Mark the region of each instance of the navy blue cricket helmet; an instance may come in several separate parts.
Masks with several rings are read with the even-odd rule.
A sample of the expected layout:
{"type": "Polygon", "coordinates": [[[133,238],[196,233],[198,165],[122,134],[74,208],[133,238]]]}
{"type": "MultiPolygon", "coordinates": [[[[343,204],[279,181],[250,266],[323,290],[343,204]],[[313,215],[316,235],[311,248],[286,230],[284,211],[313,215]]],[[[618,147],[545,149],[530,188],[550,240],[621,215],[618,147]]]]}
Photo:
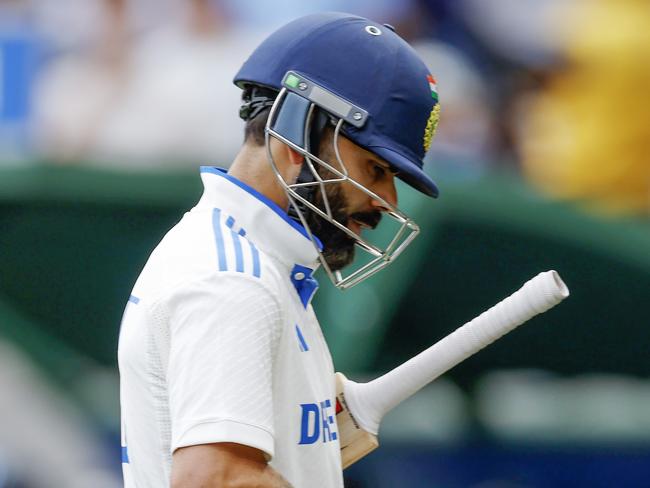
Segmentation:
{"type": "Polygon", "coordinates": [[[278,91],[299,79],[308,80],[330,92],[359,110],[354,120],[362,119],[360,123],[344,124],[342,131],[350,140],[380,157],[394,167],[403,181],[427,195],[435,197],[439,194],[436,185],[422,169],[423,159],[435,132],[440,109],[434,78],[412,47],[389,27],[358,16],[342,13],[320,13],[303,17],[289,23],[270,35],[249,57],[234,78],[235,84],[243,89],[250,85],[265,87],[278,91]]]}

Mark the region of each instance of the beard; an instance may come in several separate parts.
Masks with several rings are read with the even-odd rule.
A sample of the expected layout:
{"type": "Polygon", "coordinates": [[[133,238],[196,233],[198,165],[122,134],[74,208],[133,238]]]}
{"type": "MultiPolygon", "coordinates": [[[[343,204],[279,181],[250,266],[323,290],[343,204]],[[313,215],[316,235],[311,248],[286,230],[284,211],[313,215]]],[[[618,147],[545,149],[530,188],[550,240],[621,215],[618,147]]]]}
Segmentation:
{"type": "MultiPolygon", "coordinates": [[[[307,210],[305,214],[305,218],[313,234],[319,238],[323,245],[322,256],[332,271],[338,271],[350,264],[354,259],[357,240],[314,212],[307,210]]],[[[350,219],[367,224],[372,228],[376,227],[381,219],[381,212],[377,211],[357,212],[349,213],[347,199],[344,194],[342,183],[325,184],[325,191],[331,212],[332,219],[347,227],[350,219]]],[[[324,199],[321,190],[316,189],[312,203],[325,213],[324,199]]],[[[323,179],[335,178],[337,176],[317,164],[317,171],[323,179]]]]}
{"type": "MultiPolygon", "coordinates": [[[[322,256],[332,271],[337,271],[348,265],[354,260],[356,240],[314,212],[307,210],[305,218],[313,234],[319,238],[323,245],[322,256]]],[[[346,226],[349,218],[346,211],[347,203],[340,184],[330,184],[325,186],[328,200],[333,219],[346,226]]],[[[313,203],[320,209],[325,211],[321,190],[316,190],[313,203]]]]}

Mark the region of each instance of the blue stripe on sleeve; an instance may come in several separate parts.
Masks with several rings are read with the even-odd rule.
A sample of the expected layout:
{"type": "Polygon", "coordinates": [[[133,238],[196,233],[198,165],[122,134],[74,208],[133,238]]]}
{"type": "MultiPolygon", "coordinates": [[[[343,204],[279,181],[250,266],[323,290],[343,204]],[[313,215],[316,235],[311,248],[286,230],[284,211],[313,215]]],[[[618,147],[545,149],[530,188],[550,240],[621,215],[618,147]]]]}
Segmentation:
{"type": "Polygon", "coordinates": [[[239,236],[235,231],[231,230],[231,233],[235,251],[236,265],[236,272],[244,272],[243,255],[241,242],[239,236]]]}
{"type": "Polygon", "coordinates": [[[296,323],[295,328],[299,342],[301,351],[304,352],[309,351],[309,348],[300,329],[298,325],[296,323]]]}
{"type": "Polygon", "coordinates": [[[252,256],[253,260],[253,274],[254,276],[259,278],[261,275],[260,263],[259,252],[251,241],[248,241],[250,246],[252,256]]]}
{"type": "Polygon", "coordinates": [[[242,247],[239,237],[242,234],[234,231],[233,227],[235,223],[235,219],[230,215],[226,220],[226,226],[231,229],[231,234],[235,251],[236,267],[236,272],[244,272],[243,256],[242,247]]]}
{"type": "Polygon", "coordinates": [[[224,242],[221,226],[220,219],[221,214],[221,210],[217,208],[214,208],[212,217],[213,229],[214,232],[218,258],[219,268],[220,271],[227,271],[227,265],[224,242]]]}
{"type": "Polygon", "coordinates": [[[124,463],[129,463],[128,451],[126,446],[121,446],[121,462],[124,463]]]}
{"type": "Polygon", "coordinates": [[[135,304],[138,304],[140,300],[139,298],[133,295],[130,295],[128,301],[135,304]]]}

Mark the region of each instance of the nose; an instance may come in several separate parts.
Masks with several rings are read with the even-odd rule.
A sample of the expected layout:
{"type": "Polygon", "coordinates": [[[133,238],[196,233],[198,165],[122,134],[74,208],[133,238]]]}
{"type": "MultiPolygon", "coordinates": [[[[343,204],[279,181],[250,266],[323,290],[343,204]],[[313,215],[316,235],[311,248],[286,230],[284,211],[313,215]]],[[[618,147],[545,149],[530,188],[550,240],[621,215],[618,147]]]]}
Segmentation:
{"type": "MultiPolygon", "coordinates": [[[[390,177],[377,184],[376,188],[374,189],[374,193],[389,204],[395,207],[397,206],[398,198],[395,183],[395,178],[392,174],[390,177]]],[[[373,207],[374,207],[381,211],[389,211],[381,200],[373,199],[371,203],[373,207]]]]}

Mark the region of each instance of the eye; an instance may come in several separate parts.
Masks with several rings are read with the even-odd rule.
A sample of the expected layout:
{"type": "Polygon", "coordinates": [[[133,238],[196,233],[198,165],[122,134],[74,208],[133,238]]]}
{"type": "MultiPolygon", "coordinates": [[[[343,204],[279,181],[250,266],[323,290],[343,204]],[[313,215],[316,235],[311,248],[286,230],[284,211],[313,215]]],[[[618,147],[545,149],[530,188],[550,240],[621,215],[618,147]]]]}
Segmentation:
{"type": "Polygon", "coordinates": [[[370,175],[374,181],[381,181],[387,179],[389,175],[393,176],[396,174],[391,167],[386,164],[387,163],[380,162],[373,158],[369,158],[367,161],[367,167],[370,175]]]}
{"type": "Polygon", "coordinates": [[[385,176],[387,172],[387,168],[375,163],[374,165],[373,163],[373,168],[374,174],[376,179],[380,179],[384,177],[385,176]]]}

